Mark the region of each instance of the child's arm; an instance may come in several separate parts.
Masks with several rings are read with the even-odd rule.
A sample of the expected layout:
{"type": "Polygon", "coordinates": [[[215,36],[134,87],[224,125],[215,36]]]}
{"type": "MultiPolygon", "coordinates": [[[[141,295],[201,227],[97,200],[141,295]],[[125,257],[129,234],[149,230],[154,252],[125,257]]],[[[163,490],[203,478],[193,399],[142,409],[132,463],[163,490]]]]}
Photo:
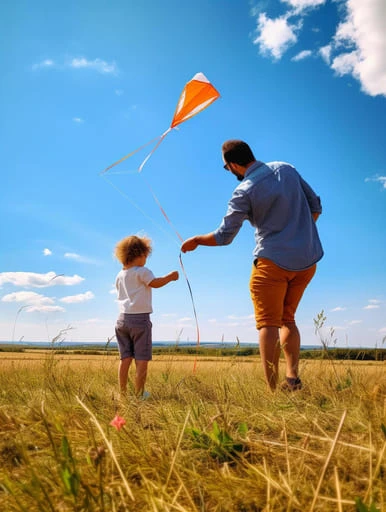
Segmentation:
{"type": "Polygon", "coordinates": [[[162,277],[154,278],[149,284],[150,287],[155,288],[159,288],[164,286],[170,282],[175,281],[179,279],[179,275],[178,271],[174,271],[162,277]]]}

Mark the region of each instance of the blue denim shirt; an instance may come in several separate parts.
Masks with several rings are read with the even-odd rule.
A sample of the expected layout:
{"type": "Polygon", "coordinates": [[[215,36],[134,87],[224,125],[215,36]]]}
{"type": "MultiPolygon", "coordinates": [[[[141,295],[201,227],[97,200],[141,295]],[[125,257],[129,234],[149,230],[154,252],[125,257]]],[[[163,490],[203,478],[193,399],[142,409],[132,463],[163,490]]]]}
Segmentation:
{"type": "Polygon", "coordinates": [[[227,212],[220,225],[214,234],[217,245],[227,245],[231,243],[243,224],[244,220],[248,220],[255,229],[255,235],[256,244],[253,254],[254,258],[264,257],[269,259],[282,268],[290,270],[302,270],[311,266],[321,259],[323,255],[323,251],[316,226],[311,213],[321,213],[322,209],[320,199],[308,184],[302,178],[292,165],[282,162],[271,162],[266,164],[256,161],[248,168],[242,181],[234,191],[228,205],[227,212]]]}

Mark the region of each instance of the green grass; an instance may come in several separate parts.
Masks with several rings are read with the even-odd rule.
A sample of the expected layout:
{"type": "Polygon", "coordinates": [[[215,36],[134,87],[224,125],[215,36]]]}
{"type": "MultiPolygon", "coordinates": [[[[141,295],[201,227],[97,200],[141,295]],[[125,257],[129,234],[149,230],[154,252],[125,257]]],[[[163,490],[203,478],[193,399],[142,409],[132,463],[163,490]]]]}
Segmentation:
{"type": "Polygon", "coordinates": [[[382,362],[315,360],[301,360],[301,376],[305,385],[302,391],[290,394],[279,391],[273,394],[266,390],[258,357],[197,357],[195,373],[193,369],[195,357],[178,354],[157,355],[150,365],[147,388],[152,394],[148,401],[140,401],[131,396],[120,400],[117,393],[118,358],[105,355],[59,354],[49,351],[41,354],[3,354],[0,381],[0,510],[7,512],[20,511],[118,511],[324,511],[386,511],[385,459],[386,443],[386,387],[385,366],[382,362]],[[117,413],[127,421],[119,432],[109,424],[117,413]]]}

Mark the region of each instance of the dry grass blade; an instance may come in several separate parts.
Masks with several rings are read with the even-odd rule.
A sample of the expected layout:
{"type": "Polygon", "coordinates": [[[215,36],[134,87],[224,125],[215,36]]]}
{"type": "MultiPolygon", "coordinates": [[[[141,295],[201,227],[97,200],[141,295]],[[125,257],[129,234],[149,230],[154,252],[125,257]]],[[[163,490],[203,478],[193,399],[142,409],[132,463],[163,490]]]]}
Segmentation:
{"type": "Polygon", "coordinates": [[[312,503],[310,508],[310,512],[313,512],[320,490],[326,471],[336,446],[338,439],[346,417],[347,411],[345,410],[342,415],[337,431],[330,450],[325,463],[323,467],[321,475],[316,489],[312,503]]]}
{"type": "Polygon", "coordinates": [[[336,489],[337,493],[338,507],[338,512],[343,512],[342,504],[341,489],[339,479],[338,470],[336,466],[334,466],[334,474],[336,489]]]}
{"type": "Polygon", "coordinates": [[[128,495],[133,501],[136,501],[130,487],[124,474],[117,459],[111,443],[107,438],[100,424],[95,416],[79,398],[77,395],[76,398],[79,403],[86,411],[90,416],[97,427],[103,438],[105,442],[111,456],[115,464],[124,484],[128,495]]]}
{"type": "Polygon", "coordinates": [[[171,465],[165,484],[165,488],[167,487],[172,473],[174,468],[175,463],[181,443],[186,426],[190,415],[190,411],[188,411],[188,412],[185,419],[175,451],[171,465]]]}

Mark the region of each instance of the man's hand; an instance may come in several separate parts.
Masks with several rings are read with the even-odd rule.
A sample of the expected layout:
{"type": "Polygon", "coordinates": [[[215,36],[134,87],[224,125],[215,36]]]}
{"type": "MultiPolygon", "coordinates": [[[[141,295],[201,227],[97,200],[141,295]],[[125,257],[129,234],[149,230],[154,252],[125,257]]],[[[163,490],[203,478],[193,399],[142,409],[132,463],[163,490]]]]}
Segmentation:
{"type": "Polygon", "coordinates": [[[191,251],[193,251],[197,248],[199,244],[196,236],[194,236],[184,241],[181,247],[181,251],[184,253],[191,251]]]}

